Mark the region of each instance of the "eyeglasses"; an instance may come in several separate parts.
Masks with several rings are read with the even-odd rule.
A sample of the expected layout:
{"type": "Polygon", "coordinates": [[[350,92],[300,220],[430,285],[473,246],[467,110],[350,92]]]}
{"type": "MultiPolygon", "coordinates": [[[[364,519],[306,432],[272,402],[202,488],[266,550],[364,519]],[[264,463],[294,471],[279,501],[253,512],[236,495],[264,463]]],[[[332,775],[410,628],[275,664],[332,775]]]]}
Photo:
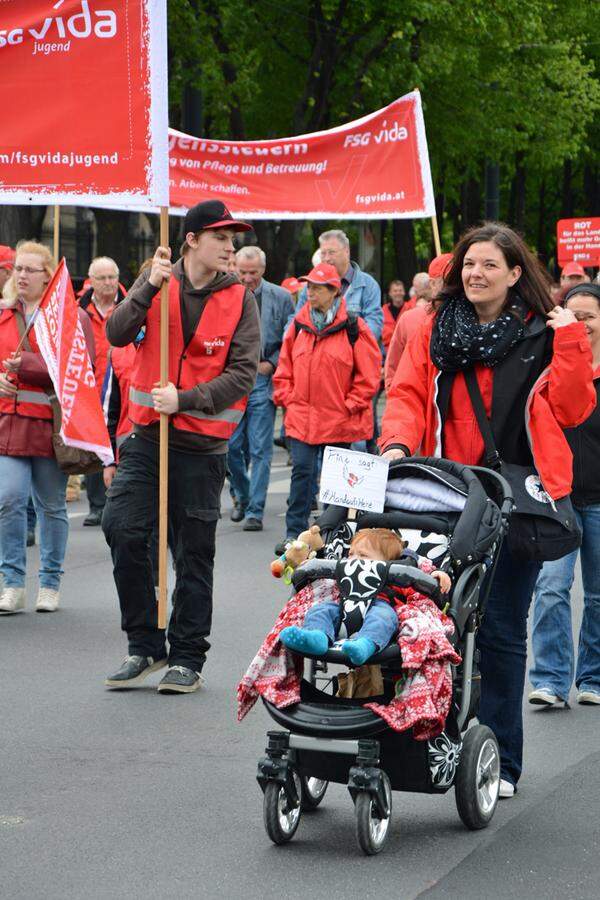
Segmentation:
{"type": "Polygon", "coordinates": [[[30,275],[36,273],[42,273],[46,270],[42,268],[32,268],[28,266],[20,266],[16,265],[14,268],[15,273],[19,274],[23,274],[30,275]]]}

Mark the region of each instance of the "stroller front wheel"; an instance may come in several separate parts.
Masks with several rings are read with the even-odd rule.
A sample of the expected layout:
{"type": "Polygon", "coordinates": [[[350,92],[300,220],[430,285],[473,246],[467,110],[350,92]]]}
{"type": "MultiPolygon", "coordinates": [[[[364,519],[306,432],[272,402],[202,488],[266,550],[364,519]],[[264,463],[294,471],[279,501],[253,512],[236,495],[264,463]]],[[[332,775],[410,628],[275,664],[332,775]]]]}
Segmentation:
{"type": "MultiPolygon", "coordinates": [[[[299,801],[296,807],[290,805],[284,788],[279,782],[271,781],[265,786],[263,801],[263,813],[265,828],[269,837],[274,843],[279,845],[290,841],[298,828],[301,814],[301,805],[299,801]]],[[[293,769],[292,774],[298,799],[301,795],[301,783],[299,775],[293,769]]]]}
{"type": "Polygon", "coordinates": [[[357,842],[366,855],[375,855],[383,849],[389,835],[389,828],[391,820],[392,804],[392,794],[390,781],[386,773],[382,771],[383,786],[389,811],[388,817],[384,818],[378,818],[376,805],[372,795],[365,791],[358,794],[355,801],[356,827],[357,842]]]}
{"type": "Polygon", "coordinates": [[[301,776],[301,806],[302,810],[307,811],[316,809],[323,799],[327,790],[329,782],[324,780],[309,776],[301,776]]]}
{"type": "Polygon", "coordinates": [[[472,831],[486,827],[492,819],[498,802],[500,779],[500,755],[496,737],[487,726],[477,725],[467,730],[463,740],[455,783],[455,796],[458,813],[464,824],[472,831]]]}

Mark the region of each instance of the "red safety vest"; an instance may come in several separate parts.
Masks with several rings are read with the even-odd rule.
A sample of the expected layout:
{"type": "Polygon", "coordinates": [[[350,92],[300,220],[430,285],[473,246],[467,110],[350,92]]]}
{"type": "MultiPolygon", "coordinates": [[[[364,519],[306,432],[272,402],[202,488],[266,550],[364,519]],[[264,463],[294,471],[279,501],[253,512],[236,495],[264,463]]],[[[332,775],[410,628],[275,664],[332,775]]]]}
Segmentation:
{"type": "MultiPolygon", "coordinates": [[[[53,420],[53,415],[50,400],[44,389],[38,386],[28,384],[20,380],[17,372],[17,393],[14,398],[0,397],[0,414],[18,415],[31,418],[53,420]]],[[[0,312],[0,362],[10,357],[17,347],[20,340],[20,336],[16,317],[21,313],[14,309],[5,309],[0,312]]],[[[40,353],[33,328],[28,333],[28,339],[33,352],[40,353]]]]}
{"type": "Polygon", "coordinates": [[[113,377],[118,381],[120,396],[120,416],[116,431],[116,439],[117,457],[120,448],[134,430],[129,415],[129,394],[131,383],[131,374],[136,361],[136,348],[134,344],[130,344],[125,347],[112,347],[110,353],[110,362],[112,367],[113,377]]]}
{"type": "MultiPolygon", "coordinates": [[[[241,318],[245,289],[241,284],[235,284],[213,293],[207,301],[192,339],[185,346],[181,322],[180,283],[173,275],[169,283],[169,379],[178,389],[189,390],[201,383],[208,383],[221,374],[226,367],[231,341],[241,318]]],[[[160,366],[160,304],[155,297],[146,319],[146,335],[136,351],[136,364],[132,375],[129,396],[129,417],[136,425],[146,426],[159,421],[159,415],[153,408],[151,390],[159,380],[160,366]]],[[[243,397],[221,412],[211,415],[199,410],[190,410],[172,415],[169,420],[176,429],[227,440],[232,436],[246,409],[247,397],[243,397]]]]}

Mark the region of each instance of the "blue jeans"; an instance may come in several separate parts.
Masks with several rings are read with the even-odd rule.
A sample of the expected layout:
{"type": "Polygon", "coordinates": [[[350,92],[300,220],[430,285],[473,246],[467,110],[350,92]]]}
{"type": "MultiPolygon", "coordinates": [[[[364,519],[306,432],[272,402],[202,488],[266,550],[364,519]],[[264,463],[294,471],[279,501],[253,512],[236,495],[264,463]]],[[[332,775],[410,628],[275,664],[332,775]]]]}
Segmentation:
{"type": "MultiPolygon", "coordinates": [[[[318,475],[316,468],[317,459],[324,445],[306,443],[293,438],[289,438],[292,461],[292,470],[289,499],[286,517],[286,537],[295,538],[302,532],[307,529],[309,520],[316,479],[318,475]]],[[[329,445],[348,448],[350,444],[343,444],[337,442],[329,445]]]]}
{"type": "Polygon", "coordinates": [[[66,493],[67,475],[62,472],[53,458],[0,456],[0,569],[6,587],[24,587],[26,569],[27,508],[31,493],[40,528],[40,567],[39,578],[40,586],[55,589],[59,588],[68,535],[68,521],[65,497],[66,493]]]}
{"type": "Polygon", "coordinates": [[[498,741],[501,760],[501,777],[516,785],[521,773],[523,741],[522,705],[526,670],[528,612],[541,564],[536,562],[524,561],[513,559],[505,542],[500,553],[483,618],[477,637],[477,646],[480,651],[481,695],[479,721],[492,729],[498,741]]]}
{"type": "Polygon", "coordinates": [[[32,532],[36,530],[35,529],[37,524],[37,517],[33,503],[31,495],[28,502],[27,511],[27,529],[32,532]]]}
{"type": "Polygon", "coordinates": [[[245,511],[246,517],[262,520],[270,477],[270,473],[273,450],[273,442],[275,415],[275,407],[272,401],[271,378],[259,374],[255,386],[249,395],[247,408],[229,443],[228,456],[228,466],[230,474],[230,484],[237,500],[245,511]],[[251,475],[249,479],[244,454],[245,444],[249,451],[251,475]]]}
{"type": "MultiPolygon", "coordinates": [[[[366,613],[362,626],[359,631],[349,636],[350,640],[362,637],[372,640],[378,650],[385,648],[391,641],[398,628],[398,618],[392,607],[385,600],[374,600],[366,613]]],[[[335,602],[326,601],[313,605],[307,612],[304,619],[303,627],[307,629],[315,629],[324,632],[332,643],[336,640],[342,617],[342,606],[335,602]]]]}
{"type": "Polygon", "coordinates": [[[574,509],[582,531],[581,561],[584,592],[584,611],[579,635],[577,665],[575,671],[570,599],[570,593],[574,578],[575,566],[579,550],[574,551],[561,559],[544,564],[536,585],[532,635],[534,663],[529,672],[530,681],[534,688],[545,688],[564,700],[568,698],[574,675],[576,688],[600,692],[600,504],[574,509]]]}

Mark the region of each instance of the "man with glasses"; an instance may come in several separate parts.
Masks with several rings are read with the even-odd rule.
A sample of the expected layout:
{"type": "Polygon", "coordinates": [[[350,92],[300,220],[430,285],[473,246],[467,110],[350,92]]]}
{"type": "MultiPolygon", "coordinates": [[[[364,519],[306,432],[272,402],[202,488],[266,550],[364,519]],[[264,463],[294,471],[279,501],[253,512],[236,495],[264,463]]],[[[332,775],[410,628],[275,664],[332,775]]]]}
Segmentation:
{"type": "MultiPolygon", "coordinates": [[[[119,284],[119,270],[115,261],[108,257],[97,257],[91,261],[88,273],[91,286],[80,298],[79,305],[86,312],[90,319],[94,335],[96,354],[95,377],[102,402],[106,391],[105,381],[107,373],[110,344],[106,335],[106,324],[117,304],[125,296],[119,284]]],[[[83,521],[84,526],[100,526],[105,502],[105,488],[102,472],[85,476],[89,507],[89,514],[83,521]]]]}

